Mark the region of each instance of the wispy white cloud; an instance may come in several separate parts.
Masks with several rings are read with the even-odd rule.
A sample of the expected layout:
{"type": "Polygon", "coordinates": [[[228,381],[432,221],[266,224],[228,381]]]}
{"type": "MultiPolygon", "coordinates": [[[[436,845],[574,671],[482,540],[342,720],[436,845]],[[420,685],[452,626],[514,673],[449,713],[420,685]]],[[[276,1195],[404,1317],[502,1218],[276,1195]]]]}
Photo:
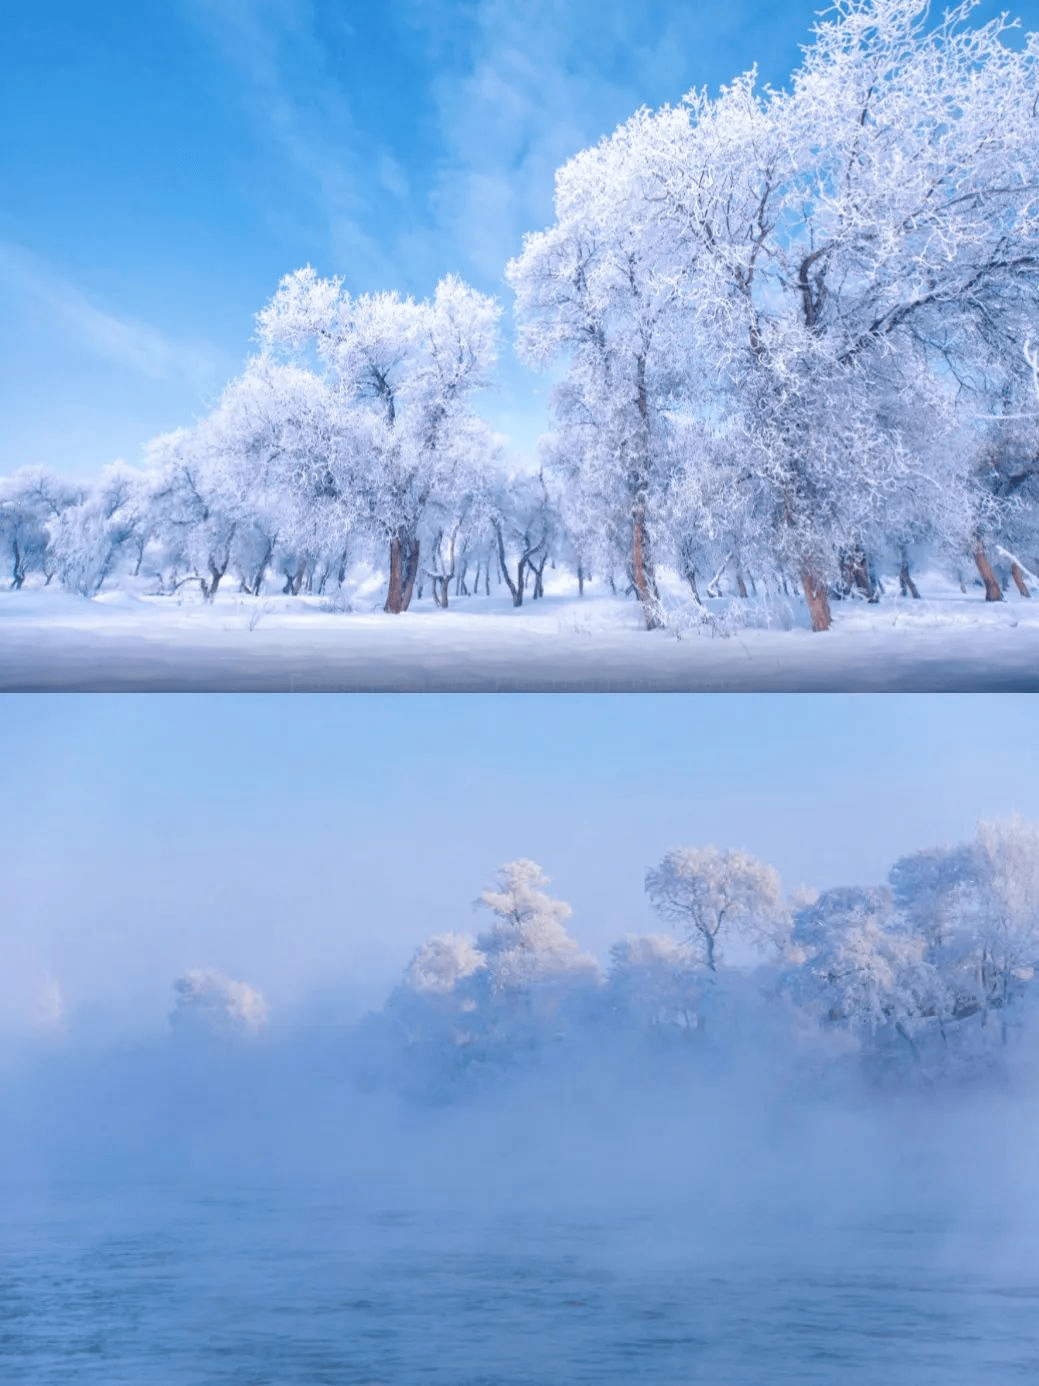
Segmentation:
{"type": "Polygon", "coordinates": [[[731,0],[725,7],[688,4],[632,5],[629,0],[476,0],[462,9],[455,0],[404,0],[414,25],[427,28],[432,38],[448,29],[463,60],[450,64],[436,84],[444,156],[433,196],[437,223],[444,237],[463,249],[476,276],[499,280],[505,260],[519,251],[524,232],[539,229],[551,221],[555,170],[575,153],[607,134],[642,105],[678,100],[692,87],[728,79],[760,57],[767,57],[767,15],[748,0],[731,0]]]}
{"type": "Polygon", "coordinates": [[[26,247],[0,240],[0,294],[10,305],[11,299],[24,298],[43,308],[72,344],[112,364],[123,366],[139,375],[156,380],[180,378],[201,385],[210,384],[220,365],[215,353],[205,345],[176,341],[152,326],[103,308],[68,278],[26,247]]]}
{"type": "Polygon", "coordinates": [[[523,232],[543,227],[550,218],[554,173],[562,162],[615,125],[618,119],[639,104],[638,83],[630,47],[621,72],[587,62],[583,53],[596,35],[598,45],[625,47],[623,9],[607,0],[597,7],[593,22],[586,0],[513,3],[509,0],[479,0],[470,10],[467,71],[442,76],[436,89],[445,152],[434,197],[437,219],[446,234],[457,240],[479,277],[500,279],[506,258],[519,252],[523,232]]]}
{"type": "MultiPolygon", "coordinates": [[[[388,236],[376,231],[383,201],[406,204],[412,192],[406,168],[387,146],[359,128],[351,110],[351,96],[334,77],[314,0],[185,0],[189,14],[245,81],[244,103],[261,138],[270,143],[308,189],[336,266],[353,279],[391,288],[401,271],[388,236]]],[[[340,41],[350,42],[350,26],[341,20],[336,31],[340,41]]]]}
{"type": "MultiPolygon", "coordinates": [[[[279,215],[286,215],[286,175],[312,208],[288,207],[299,223],[302,243],[313,244],[307,215],[316,211],[333,265],[355,285],[414,288],[451,269],[474,279],[483,288],[500,288],[505,261],[519,250],[523,233],[550,220],[554,172],[563,161],[611,129],[644,102],[676,99],[706,75],[695,67],[700,47],[746,21],[751,0],[731,0],[725,11],[682,3],[634,6],[627,0],[398,0],[378,42],[425,51],[417,67],[403,63],[398,72],[425,71],[428,88],[414,92],[402,75],[396,96],[407,113],[390,134],[371,121],[372,91],[361,76],[357,91],[347,88],[341,48],[377,42],[363,16],[352,26],[339,0],[180,0],[242,84],[242,100],[262,141],[274,154],[271,184],[284,183],[279,215]],[[401,139],[430,113],[436,126],[432,145],[419,153],[401,139]]],[[[386,73],[393,72],[393,49],[379,51],[386,73]]]]}

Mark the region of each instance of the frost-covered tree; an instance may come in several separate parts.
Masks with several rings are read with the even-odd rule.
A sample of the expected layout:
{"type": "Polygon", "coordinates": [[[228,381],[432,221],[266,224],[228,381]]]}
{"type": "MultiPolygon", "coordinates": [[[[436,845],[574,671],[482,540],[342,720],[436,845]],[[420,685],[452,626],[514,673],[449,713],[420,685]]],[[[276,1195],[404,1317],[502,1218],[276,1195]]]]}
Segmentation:
{"type": "Polygon", "coordinates": [[[670,464],[670,408],[681,381],[682,340],[688,340],[688,299],[680,290],[682,273],[697,248],[659,219],[646,147],[675,137],[673,127],[686,125],[684,114],[656,118],[642,111],[609,139],[575,157],[556,174],[555,226],[526,238],[522,254],[505,271],[516,294],[520,352],[532,366],[545,367],[562,357],[568,363],[565,378],[553,397],[558,426],[553,448],[570,484],[594,499],[600,519],[621,530],[630,580],[642,606],[647,629],[663,624],[652,549],[653,507],[670,464]]]}
{"type": "Polygon", "coordinates": [[[927,957],[924,940],[904,928],[889,891],[882,889],[840,888],[824,892],[817,901],[797,912],[787,954],[795,966],[787,981],[793,993],[821,1022],[841,1027],[873,1046],[889,1032],[917,1052],[916,1036],[929,1021],[941,1018],[948,1006],[943,980],[927,957]]]}
{"type": "Polygon", "coordinates": [[[416,1081],[423,1090],[438,1093],[457,1080],[474,1081],[478,1075],[512,1067],[522,1055],[535,1054],[580,1015],[582,1001],[601,979],[598,965],[568,934],[564,925],[571,908],[543,891],[549,880],[537,864],[523,860],[505,864],[498,873],[494,887],[482,892],[478,905],[494,914],[493,926],[475,939],[455,933],[437,934],[415,952],[400,984],[392,992],[381,1015],[367,1027],[372,1046],[387,1052],[382,1062],[388,1063],[409,1091],[416,1081]]]}
{"type": "Polygon", "coordinates": [[[352,435],[350,489],[364,510],[369,526],[389,547],[389,584],[385,610],[398,613],[408,608],[419,572],[422,523],[439,501],[449,496],[459,463],[478,454],[488,462],[494,450],[489,432],[472,411],[471,394],[487,384],[496,358],[498,305],[450,275],[439,283],[432,300],[418,303],[391,293],[351,297],[339,279],[321,279],[309,267],[286,277],[269,305],[258,315],[260,340],[267,354],[319,368],[352,435]]]}
{"type": "Polygon", "coordinates": [[[1039,965],[1039,823],[1022,821],[1017,815],[1009,820],[979,822],[975,844],[978,867],[976,894],[970,905],[979,952],[980,977],[987,1005],[1000,1011],[1002,1038],[1006,1042],[1008,1009],[1021,995],[1039,965]]]}
{"type": "Polygon", "coordinates": [[[478,1004],[471,979],[486,966],[486,959],[468,936],[450,932],[432,936],[416,950],[399,985],[392,991],[384,1010],[407,1045],[423,1044],[437,1046],[448,1052],[473,1042],[480,1022],[476,1014],[478,1004]]]}
{"type": "Polygon", "coordinates": [[[663,935],[630,935],[611,947],[607,983],[608,1004],[613,1012],[640,1026],[690,1031],[697,1028],[703,996],[703,966],[699,951],[691,944],[663,935]]]}
{"type": "Polygon", "coordinates": [[[828,589],[890,523],[901,546],[931,530],[967,526],[977,566],[985,572],[985,514],[971,516],[968,454],[953,445],[918,453],[915,419],[934,410],[936,384],[984,391],[1006,361],[1035,298],[1039,257],[1039,41],[1010,44],[1006,17],[972,28],[970,0],[932,23],[921,0],[841,0],[821,22],[787,93],[757,92],[750,73],[713,98],[693,92],[681,108],[638,113],[609,139],[571,161],[557,176],[556,226],[529,239],[511,267],[525,355],[537,365],[563,356],[568,370],[556,397],[556,453],[598,484],[602,513],[630,517],[633,582],[654,625],[652,570],[646,559],[661,489],[672,488],[673,552],[694,573],[703,515],[716,513],[718,493],[741,497],[736,562],[769,563],[798,576],[816,629],[830,625],[828,589]]]}
{"type": "Polygon", "coordinates": [[[187,972],[175,981],[176,1003],[169,1019],[175,1030],[189,1036],[214,1038],[257,1033],[267,1022],[268,1006],[261,994],[244,981],[232,980],[219,972],[208,969],[194,969],[187,972]]]}
{"type": "MultiPolygon", "coordinates": [[[[1039,384],[1034,377],[1038,356],[1026,341],[1022,354],[1029,371],[1006,374],[997,412],[982,419],[985,426],[976,453],[974,480],[986,504],[984,522],[995,560],[1009,563],[1010,577],[1022,597],[1032,596],[1030,585],[1039,582],[1039,384]]],[[[987,581],[990,596],[995,599],[994,577],[991,573],[987,581]]]]}
{"type": "MultiPolygon", "coordinates": [[[[786,368],[801,378],[832,383],[828,395],[839,407],[803,414],[805,458],[826,441],[832,424],[847,418],[839,396],[856,380],[868,394],[895,371],[908,391],[931,370],[985,387],[978,364],[1004,360],[1018,331],[1023,307],[1034,300],[1039,247],[1039,49],[1032,39],[1021,49],[1007,42],[1008,18],[972,28],[973,0],[955,7],[934,24],[921,0],[841,0],[820,25],[777,115],[795,158],[777,204],[776,231],[768,251],[781,304],[771,316],[783,333],[786,368]]],[[[883,471],[866,455],[854,464],[863,479],[888,491],[885,503],[898,509],[899,495],[913,480],[912,458],[891,472],[888,448],[879,448],[883,471]]],[[[940,486],[963,485],[962,471],[930,478],[940,486]]],[[[976,533],[975,554],[981,568],[985,557],[976,533]]],[[[812,623],[826,623],[821,609],[812,623]]]]}
{"type": "Polygon", "coordinates": [[[63,507],[48,525],[60,580],[64,586],[90,597],[95,596],[122,560],[127,557],[134,574],[138,571],[148,535],[151,503],[151,479],[147,472],[117,462],[105,468],[92,484],[82,488],[74,503],[63,507]]]}
{"type": "Polygon", "coordinates": [[[534,574],[533,596],[542,596],[543,570],[556,536],[557,526],[556,512],[543,475],[532,476],[517,474],[503,479],[495,489],[489,507],[489,521],[494,540],[500,573],[508,588],[514,608],[522,606],[529,575],[534,574]]]}
{"type": "Polygon", "coordinates": [[[286,591],[296,593],[324,559],[343,567],[358,512],[350,488],[351,438],[348,423],[340,418],[337,401],[324,382],[311,371],[262,357],[251,360],[243,374],[227,388],[217,408],[201,426],[208,468],[224,496],[226,510],[237,517],[229,555],[246,589],[258,594],[267,568],[280,568],[286,591]]]}
{"type": "Polygon", "coordinates": [[[430,509],[427,527],[428,540],[419,583],[419,598],[423,594],[425,579],[429,581],[434,602],[443,609],[449,605],[450,588],[453,582],[456,595],[470,595],[469,580],[477,591],[482,578],[486,592],[494,560],[492,517],[500,484],[495,476],[488,474],[486,457],[473,453],[459,457],[450,489],[442,492],[430,509]]]}
{"type": "Polygon", "coordinates": [[[568,903],[553,899],[543,889],[550,881],[541,867],[527,858],[502,865],[493,887],[482,891],[478,903],[495,917],[491,929],[477,936],[477,947],[486,959],[486,980],[493,993],[545,985],[575,985],[599,980],[599,966],[566,931],[565,922],[573,913],[568,903]]]}
{"type": "Polygon", "coordinates": [[[487,965],[485,958],[469,937],[451,932],[430,937],[415,953],[405,973],[404,985],[416,993],[444,995],[453,991],[459,982],[487,965]]]}
{"type": "Polygon", "coordinates": [[[744,946],[762,949],[783,939],[788,918],[781,897],[780,879],[773,868],[740,850],[721,851],[713,846],[698,848],[675,848],[666,853],[659,865],[648,872],[644,884],[654,909],[666,920],[681,929],[688,943],[695,947],[707,969],[714,973],[723,958],[725,941],[738,939],[744,946]]]}
{"type": "Polygon", "coordinates": [[[914,935],[922,940],[928,958],[940,974],[951,997],[950,1017],[958,1022],[976,1015],[984,1027],[993,1013],[999,1017],[999,1033],[1005,1043],[1009,1018],[1039,966],[1039,825],[1016,818],[979,824],[974,841],[960,846],[917,853],[896,863],[890,874],[896,898],[914,935]]]}
{"type": "Polygon", "coordinates": [[[13,589],[20,590],[30,572],[45,570],[49,542],[48,521],[54,520],[73,497],[50,500],[54,494],[50,479],[39,469],[26,468],[7,477],[0,477],[0,561],[13,589]]]}
{"type": "Polygon", "coordinates": [[[155,478],[151,509],[156,533],[167,550],[175,587],[190,581],[197,581],[205,598],[213,600],[230,566],[235,538],[242,520],[240,498],[233,474],[211,448],[211,437],[204,427],[194,430],[180,429],[156,439],[149,446],[147,459],[155,478]]]}

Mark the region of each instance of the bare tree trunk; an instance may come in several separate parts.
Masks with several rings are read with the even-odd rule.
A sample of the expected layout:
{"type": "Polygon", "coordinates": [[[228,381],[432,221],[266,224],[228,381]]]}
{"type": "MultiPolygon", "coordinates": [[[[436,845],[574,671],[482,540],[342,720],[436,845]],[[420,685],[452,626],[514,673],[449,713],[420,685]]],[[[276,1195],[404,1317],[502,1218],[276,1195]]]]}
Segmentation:
{"type": "Polygon", "coordinates": [[[585,576],[583,566],[579,561],[577,569],[577,573],[579,589],[579,597],[583,597],[584,593],[585,576]]]}
{"type": "Polygon", "coordinates": [[[418,572],[420,545],[418,538],[412,534],[406,543],[404,572],[402,590],[402,608],[405,612],[410,605],[418,572]]]}
{"type": "Polygon", "coordinates": [[[640,499],[635,506],[632,519],[632,579],[635,590],[642,607],[646,630],[658,629],[664,624],[657,593],[651,558],[650,558],[643,503],[640,499]]]}
{"type": "Polygon", "coordinates": [[[738,593],[741,598],[747,599],[748,595],[747,589],[741,572],[738,569],[736,575],[737,581],[738,593]]]}
{"type": "Polygon", "coordinates": [[[390,540],[390,566],[388,591],[384,611],[395,614],[402,612],[402,557],[401,552],[402,542],[399,534],[395,534],[390,540]]]}
{"type": "Polygon", "coordinates": [[[982,543],[978,540],[974,554],[975,562],[985,586],[985,602],[994,602],[1003,600],[1003,593],[990,565],[982,543]]]}
{"type": "Polygon", "coordinates": [[[401,527],[392,535],[390,543],[390,570],[388,591],[384,611],[393,614],[398,614],[408,609],[413,593],[418,570],[419,544],[418,538],[401,527]]]}
{"type": "Polygon", "coordinates": [[[546,564],[546,557],[542,557],[540,566],[536,566],[532,561],[530,567],[534,574],[534,585],[532,595],[533,599],[544,598],[543,572],[546,564]]]}
{"type": "Polygon", "coordinates": [[[208,600],[213,602],[222,578],[226,569],[226,565],[219,570],[211,558],[208,565],[212,580],[209,585],[203,584],[203,587],[208,600]]]}
{"type": "Polygon", "coordinates": [[[871,576],[864,551],[859,546],[841,553],[840,562],[843,595],[848,596],[854,588],[860,591],[870,603],[875,603],[878,599],[871,576]]]}
{"type": "Polygon", "coordinates": [[[903,555],[899,573],[900,592],[902,596],[910,595],[914,599],[920,599],[920,594],[910,574],[908,560],[903,555]]]}
{"type": "Polygon", "coordinates": [[[698,605],[702,605],[701,599],[698,590],[695,571],[690,565],[685,568],[684,575],[690,587],[693,596],[698,605]]]}
{"type": "Polygon", "coordinates": [[[706,943],[707,951],[707,965],[710,971],[713,972],[717,971],[715,953],[715,934],[705,931],[703,935],[706,943]]]}
{"type": "Polygon", "coordinates": [[[827,631],[832,623],[829,601],[826,586],[821,580],[810,562],[806,560],[801,566],[801,580],[809,610],[813,632],[827,631]]]}
{"type": "MultiPolygon", "coordinates": [[[[641,476],[636,471],[632,493],[633,498],[632,523],[632,578],[643,612],[646,630],[660,628],[664,623],[656,586],[645,521],[645,494],[648,482],[644,471],[641,476]]],[[[644,355],[639,355],[637,363],[637,400],[639,413],[643,423],[646,454],[640,459],[643,467],[648,467],[648,406],[644,355]]]]}
{"type": "Polygon", "coordinates": [[[1023,573],[1019,564],[1015,560],[1011,564],[1011,575],[1021,596],[1027,598],[1031,597],[1030,591],[1025,582],[1023,573]]]}
{"type": "Polygon", "coordinates": [[[519,561],[517,573],[517,582],[514,583],[508,570],[503,537],[500,526],[496,522],[494,526],[498,547],[499,568],[512,596],[513,606],[517,608],[521,607],[523,602],[527,558],[525,554],[519,561]]]}

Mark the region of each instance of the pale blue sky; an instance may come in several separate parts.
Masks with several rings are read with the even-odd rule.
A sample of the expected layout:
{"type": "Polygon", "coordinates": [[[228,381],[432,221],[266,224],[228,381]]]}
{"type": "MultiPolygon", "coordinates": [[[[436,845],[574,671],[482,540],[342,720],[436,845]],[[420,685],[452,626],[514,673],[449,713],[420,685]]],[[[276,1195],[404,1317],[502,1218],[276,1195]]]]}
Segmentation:
{"type": "Polygon", "coordinates": [[[386,988],[417,944],[432,933],[480,926],[470,905],[500,863],[524,855],[539,860],[574,910],[573,933],[601,957],[624,932],[660,929],[642,895],[643,874],[672,845],[742,846],[777,866],[787,886],[878,882],[898,854],[971,836],[976,818],[1011,813],[1039,819],[1039,746],[1035,700],[1026,696],[771,695],[661,696],[48,697],[0,698],[0,846],[5,895],[0,916],[0,1014],[17,1023],[48,974],[59,980],[71,1010],[95,1005],[144,1023],[164,1024],[173,976],[186,967],[213,964],[254,982],[283,1008],[316,989],[386,988]]]}
{"type": "MultiPolygon", "coordinates": [[[[641,104],[671,102],[696,85],[714,88],[757,61],[764,79],[782,85],[808,36],[818,0],[638,0],[392,0],[384,6],[349,0],[94,0],[6,0],[0,14],[0,472],[37,462],[84,474],[117,456],[136,462],[147,438],[197,418],[249,353],[254,314],[272,294],[280,276],[308,261],[359,291],[395,288],[425,296],[444,272],[455,271],[512,306],[501,273],[525,232],[550,222],[553,172],[568,156],[607,133],[641,104]]],[[[508,358],[487,414],[523,450],[543,425],[544,386],[508,358]]]]}

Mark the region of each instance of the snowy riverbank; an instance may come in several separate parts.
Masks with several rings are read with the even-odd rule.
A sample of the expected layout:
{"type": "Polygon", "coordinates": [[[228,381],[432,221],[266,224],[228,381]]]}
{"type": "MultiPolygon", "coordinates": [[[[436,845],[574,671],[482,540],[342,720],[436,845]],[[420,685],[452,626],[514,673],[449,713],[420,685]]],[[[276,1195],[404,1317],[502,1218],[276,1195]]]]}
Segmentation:
{"type": "Polygon", "coordinates": [[[754,603],[731,599],[712,604],[711,621],[701,626],[691,602],[678,605],[669,630],[644,632],[636,602],[593,592],[578,599],[569,580],[550,585],[545,598],[514,611],[505,596],[460,598],[443,611],[426,599],[399,617],[381,612],[376,588],[351,594],[350,611],[337,598],[219,595],[211,606],[189,591],[170,598],[115,590],[92,600],[44,589],[0,593],[0,690],[339,691],[1039,691],[1039,602],[1009,594],[1003,603],[987,604],[981,594],[928,576],[920,602],[889,596],[873,607],[859,600],[834,604],[834,628],[820,635],[809,631],[806,613],[795,603],[765,615],[754,603]]]}

